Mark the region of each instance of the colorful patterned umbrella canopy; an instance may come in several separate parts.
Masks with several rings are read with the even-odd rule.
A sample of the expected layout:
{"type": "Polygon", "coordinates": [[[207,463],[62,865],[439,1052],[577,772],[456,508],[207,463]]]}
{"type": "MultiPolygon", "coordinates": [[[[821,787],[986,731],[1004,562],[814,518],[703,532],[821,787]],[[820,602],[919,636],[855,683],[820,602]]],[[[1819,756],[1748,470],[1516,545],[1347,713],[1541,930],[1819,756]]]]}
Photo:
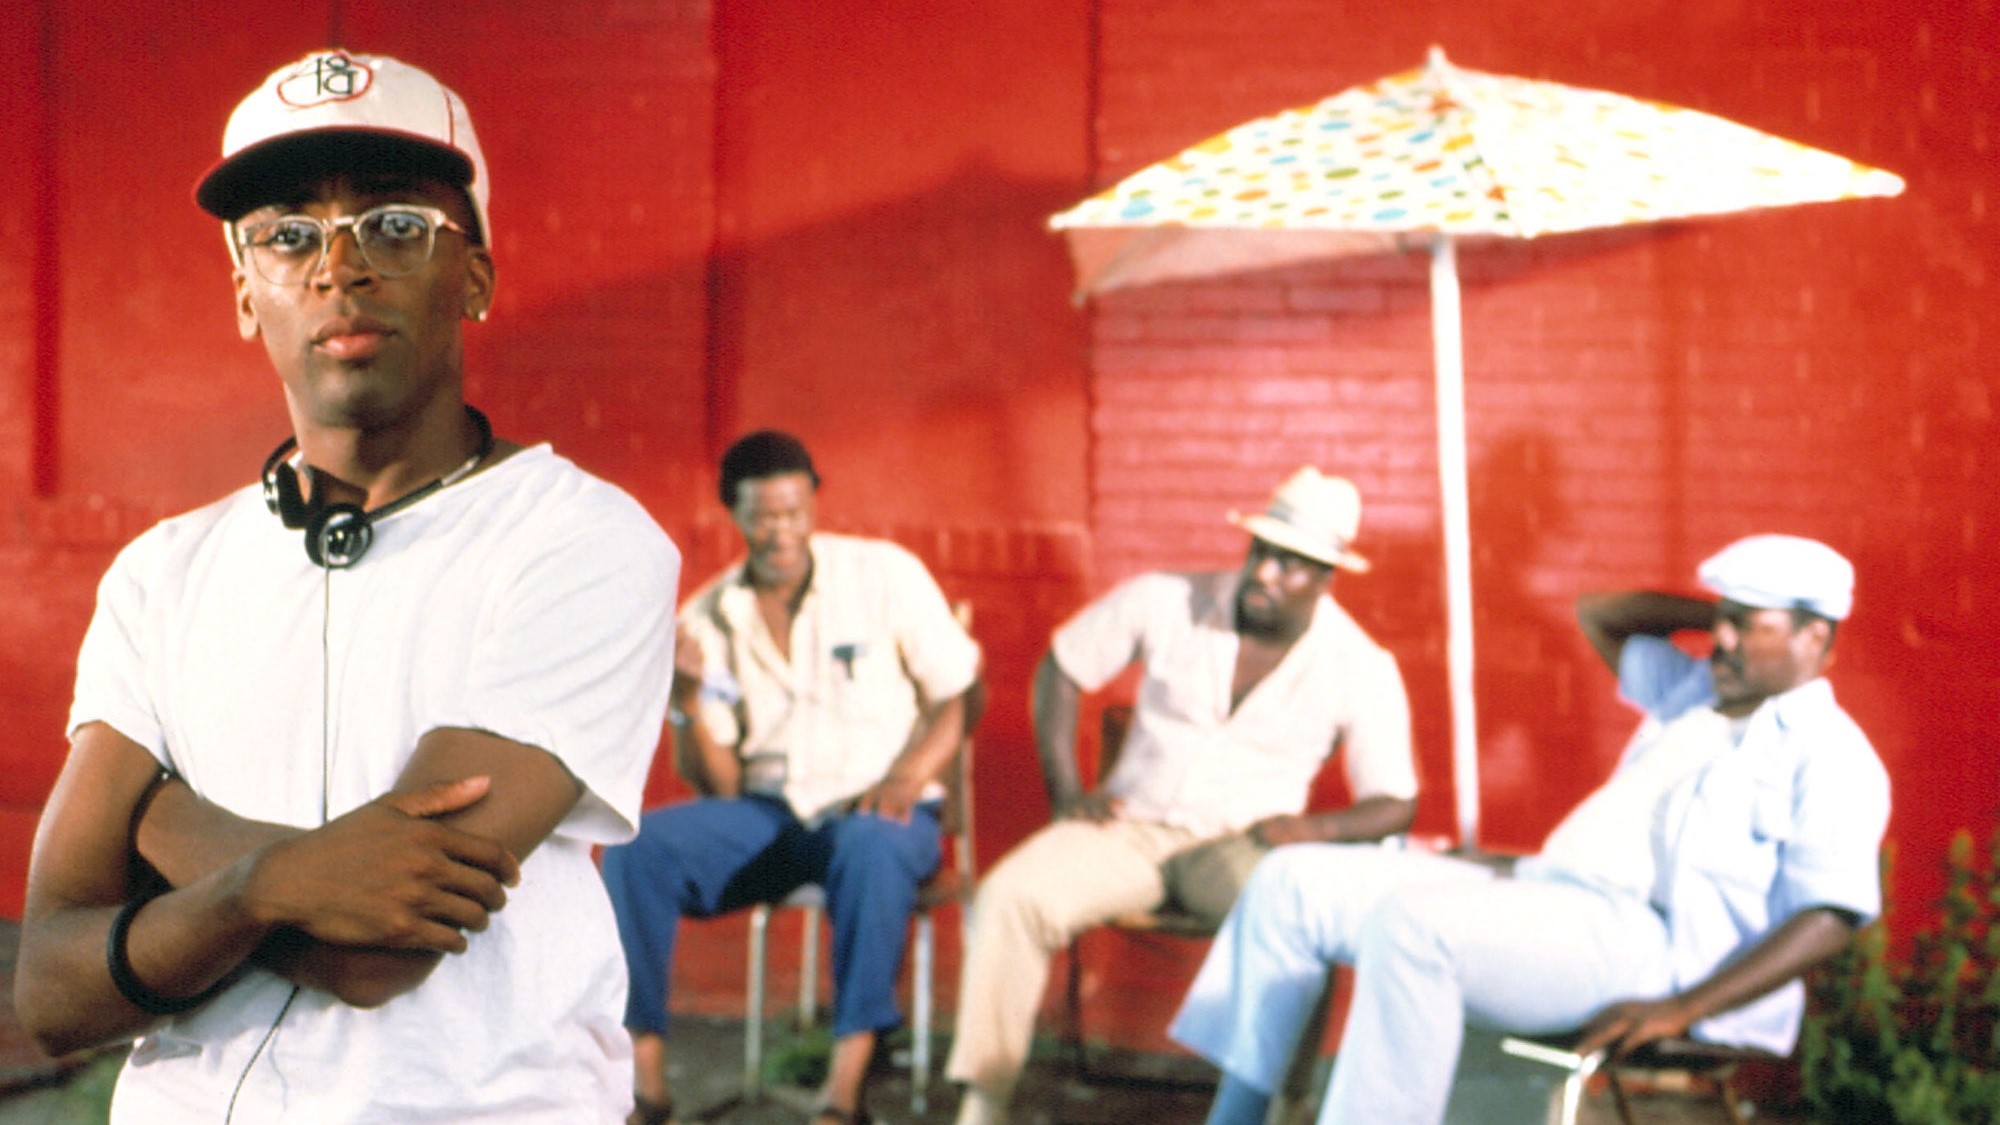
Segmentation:
{"type": "Polygon", "coordinates": [[[1432,252],[1431,282],[1456,810],[1460,839],[1476,843],[1479,814],[1461,339],[1455,240],[1467,237],[1514,238],[1902,192],[1900,177],[1708,114],[1607,92],[1456,68],[1434,47],[1427,65],[1349,89],[1315,104],[1246,123],[1139,172],[1049,220],[1068,240],[1079,278],[1078,296],[1146,283],[1277,267],[1322,258],[1426,248],[1432,252]]]}
{"type": "Polygon", "coordinates": [[[1857,197],[1896,195],[1904,184],[1893,174],[1701,112],[1591,89],[1456,68],[1434,47],[1428,65],[1343,91],[1321,102],[1246,123],[1143,170],[1055,217],[1050,225],[1067,233],[1083,291],[1097,292],[1175,277],[1200,276],[1325,257],[1400,249],[1414,235],[1492,236],[1513,238],[1857,197]]]}

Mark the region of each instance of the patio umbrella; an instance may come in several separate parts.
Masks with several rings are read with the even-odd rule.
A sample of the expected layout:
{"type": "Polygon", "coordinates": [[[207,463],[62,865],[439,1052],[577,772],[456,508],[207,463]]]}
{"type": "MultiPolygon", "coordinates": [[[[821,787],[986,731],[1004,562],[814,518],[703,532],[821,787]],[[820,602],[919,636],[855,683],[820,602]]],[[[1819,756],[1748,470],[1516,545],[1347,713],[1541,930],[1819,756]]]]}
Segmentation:
{"type": "Polygon", "coordinates": [[[1049,220],[1067,238],[1079,279],[1078,297],[1146,283],[1267,268],[1327,258],[1428,248],[1448,628],[1447,651],[1457,825],[1462,842],[1476,843],[1479,816],[1462,357],[1456,243],[1459,238],[1515,238],[1901,192],[1900,177],[1708,114],[1608,92],[1457,68],[1434,46],[1426,65],[1346,90],[1315,104],[1251,121],[1140,171],[1049,220]]]}

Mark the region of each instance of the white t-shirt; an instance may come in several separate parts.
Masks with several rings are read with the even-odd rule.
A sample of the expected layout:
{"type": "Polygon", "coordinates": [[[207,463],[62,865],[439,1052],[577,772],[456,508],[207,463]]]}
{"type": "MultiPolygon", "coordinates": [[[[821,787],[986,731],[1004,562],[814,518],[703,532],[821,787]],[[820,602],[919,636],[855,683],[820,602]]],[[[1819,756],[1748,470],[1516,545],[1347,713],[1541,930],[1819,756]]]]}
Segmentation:
{"type": "Polygon", "coordinates": [[[554,753],[586,790],[574,809],[524,864],[520,884],[465,954],[447,957],[420,987],[373,1010],[352,1009],[327,994],[304,989],[279,1020],[291,984],[260,971],[138,1041],[120,1078],[111,1119],[124,1125],[221,1122],[233,1099],[238,1123],[616,1122],[630,1105],[630,1044],[621,1024],[626,978],[609,904],[589,850],[632,837],[670,683],[678,552],[643,509],[627,495],[538,445],[379,522],[368,554],[351,569],[324,572],[307,560],[299,531],[285,529],[252,487],[150,529],[122,552],[105,578],[81,653],[71,727],[102,720],[170,765],[204,798],[247,818],[312,828],[390,790],[423,733],[447,726],[482,729],[554,753]]]}

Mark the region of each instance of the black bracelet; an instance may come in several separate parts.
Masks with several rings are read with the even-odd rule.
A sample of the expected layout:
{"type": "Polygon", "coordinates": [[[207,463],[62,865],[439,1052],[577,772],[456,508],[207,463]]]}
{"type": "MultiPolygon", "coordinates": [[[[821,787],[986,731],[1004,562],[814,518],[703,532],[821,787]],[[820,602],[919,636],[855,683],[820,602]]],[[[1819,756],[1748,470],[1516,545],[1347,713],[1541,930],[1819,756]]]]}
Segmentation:
{"type": "Polygon", "coordinates": [[[154,1015],[174,1015],[186,1012],[205,1003],[225,985],[228,977],[192,997],[167,997],[154,991],[137,977],[128,959],[127,940],[131,924],[138,911],[151,900],[151,896],[140,896],[127,901],[115,915],[107,937],[107,964],[113,984],[126,1000],[139,1009],[154,1015]]]}

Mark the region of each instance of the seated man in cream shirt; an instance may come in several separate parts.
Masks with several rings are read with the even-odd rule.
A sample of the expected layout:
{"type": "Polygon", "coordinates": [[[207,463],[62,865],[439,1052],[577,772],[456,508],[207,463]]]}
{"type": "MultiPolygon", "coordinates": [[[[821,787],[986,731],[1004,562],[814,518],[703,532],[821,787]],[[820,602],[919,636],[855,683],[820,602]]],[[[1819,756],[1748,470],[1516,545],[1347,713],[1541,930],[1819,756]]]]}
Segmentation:
{"type": "Polygon", "coordinates": [[[967,943],[949,1077],[967,1084],[958,1119],[963,1124],[1002,1121],[1025,1059],[1052,954],[1079,932],[1126,913],[1172,905],[1219,920],[1258,859],[1272,846],[1305,841],[1375,841],[1409,827],[1416,793],[1407,699],[1396,663],[1327,593],[1333,570],[1362,571],[1368,564],[1351,549],[1362,507],[1353,484],[1307,466],[1281,484],[1264,513],[1231,519],[1252,535],[1244,564],[1234,572],[1141,575],[1087,606],[1057,631],[1036,675],[1032,713],[1054,821],[1015,848],[980,884],[967,943]],[[1074,751],[1079,693],[1102,687],[1136,660],[1144,666],[1132,724],[1113,774],[1088,792],[1079,783],[1074,751]],[[1342,810],[1303,814],[1311,783],[1325,761],[1338,752],[1355,802],[1342,810]]]}
{"type": "Polygon", "coordinates": [[[877,1037],[900,1023],[894,993],[918,888],[941,860],[941,772],[952,759],[977,708],[979,653],[920,560],[892,542],[813,532],[818,475],[804,446],[789,435],[766,430],[741,438],[722,457],[719,489],[744,538],[748,556],[705,584],[683,605],[673,688],[677,766],[700,797],[646,814],[635,842],[606,852],[603,865],[633,981],[625,1019],[634,1039],[639,1110],[633,1118],[644,1125],[672,1119],[664,1068],[667,985],[680,916],[711,917],[782,897],[808,881],[824,887],[833,937],[834,1054],[814,1122],[846,1124],[867,1119],[860,1090],[877,1037]]]}

